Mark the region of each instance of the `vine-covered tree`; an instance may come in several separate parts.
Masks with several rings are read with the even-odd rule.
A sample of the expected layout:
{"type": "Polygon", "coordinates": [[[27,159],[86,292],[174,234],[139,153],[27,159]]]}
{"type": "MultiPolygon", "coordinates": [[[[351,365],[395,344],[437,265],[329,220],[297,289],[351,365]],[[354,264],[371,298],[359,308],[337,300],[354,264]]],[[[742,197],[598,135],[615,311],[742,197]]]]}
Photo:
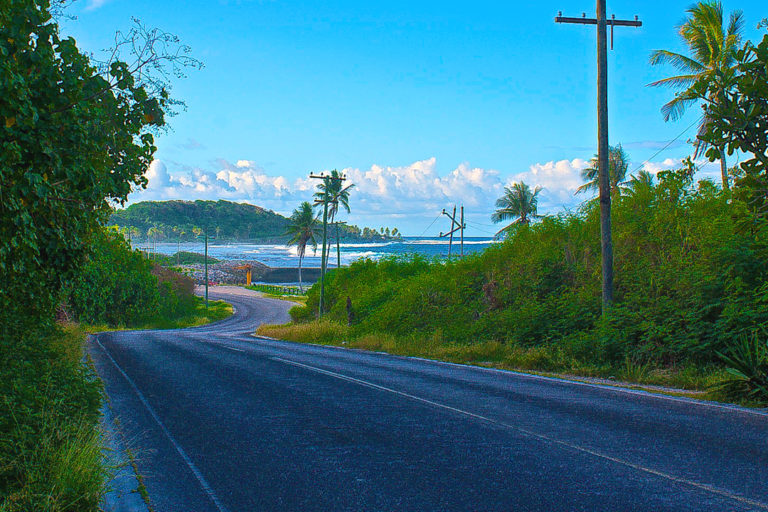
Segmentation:
{"type": "Polygon", "coordinates": [[[131,189],[147,185],[143,175],[152,160],[155,149],[153,132],[165,124],[165,116],[174,104],[163,84],[167,69],[178,71],[187,64],[186,50],[174,36],[158,31],[147,31],[139,24],[122,38],[104,62],[97,62],[79,50],[73,38],[63,37],[49,11],[49,0],[17,0],[0,4],[0,252],[0,322],[4,337],[51,318],[61,290],[81,266],[93,234],[108,217],[114,204],[124,202],[131,189]]]}

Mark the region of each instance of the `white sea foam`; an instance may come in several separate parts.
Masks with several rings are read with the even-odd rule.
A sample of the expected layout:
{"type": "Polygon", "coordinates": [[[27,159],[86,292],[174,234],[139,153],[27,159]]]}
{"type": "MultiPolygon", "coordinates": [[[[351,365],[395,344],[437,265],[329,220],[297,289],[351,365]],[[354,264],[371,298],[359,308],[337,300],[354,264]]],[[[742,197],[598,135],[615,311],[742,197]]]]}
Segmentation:
{"type": "MultiPolygon", "coordinates": [[[[405,244],[410,245],[448,245],[450,242],[448,238],[437,240],[428,239],[424,240],[409,240],[404,242],[405,244]]],[[[464,245],[486,245],[499,242],[496,240],[464,240],[464,245]]],[[[453,244],[460,243],[460,239],[455,236],[453,240],[453,244]]]]}

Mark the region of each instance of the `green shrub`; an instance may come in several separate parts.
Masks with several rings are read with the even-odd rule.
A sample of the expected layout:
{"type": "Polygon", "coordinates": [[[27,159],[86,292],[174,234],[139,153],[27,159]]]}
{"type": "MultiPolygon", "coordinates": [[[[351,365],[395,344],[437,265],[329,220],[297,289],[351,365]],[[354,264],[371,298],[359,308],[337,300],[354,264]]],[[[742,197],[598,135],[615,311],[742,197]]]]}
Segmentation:
{"type": "Polygon", "coordinates": [[[188,277],[146,260],[140,252],[132,250],[119,234],[111,230],[103,230],[96,238],[93,250],[79,275],[74,278],[70,284],[67,296],[67,305],[78,321],[93,324],[106,324],[112,326],[138,326],[155,321],[166,321],[192,314],[196,307],[193,280],[188,277]]]}
{"type": "Polygon", "coordinates": [[[768,342],[760,338],[756,332],[749,336],[745,336],[741,338],[740,342],[730,347],[727,353],[718,355],[725,364],[728,377],[716,385],[716,389],[722,393],[726,398],[738,400],[745,398],[754,401],[768,401],[768,342]]]}

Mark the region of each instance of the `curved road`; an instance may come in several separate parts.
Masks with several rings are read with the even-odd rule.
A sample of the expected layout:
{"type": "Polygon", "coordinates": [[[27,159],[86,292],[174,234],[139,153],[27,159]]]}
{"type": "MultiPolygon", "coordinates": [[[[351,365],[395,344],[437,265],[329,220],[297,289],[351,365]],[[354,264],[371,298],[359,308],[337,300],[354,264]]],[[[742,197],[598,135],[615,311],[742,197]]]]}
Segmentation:
{"type": "Polygon", "coordinates": [[[231,302],[237,310],[233,318],[208,326],[183,330],[104,333],[94,338],[90,351],[116,414],[138,457],[138,465],[156,511],[623,511],[768,511],[768,416],[763,412],[594,385],[381,354],[260,339],[249,335],[260,322],[286,322],[290,303],[252,296],[212,293],[231,302]]]}

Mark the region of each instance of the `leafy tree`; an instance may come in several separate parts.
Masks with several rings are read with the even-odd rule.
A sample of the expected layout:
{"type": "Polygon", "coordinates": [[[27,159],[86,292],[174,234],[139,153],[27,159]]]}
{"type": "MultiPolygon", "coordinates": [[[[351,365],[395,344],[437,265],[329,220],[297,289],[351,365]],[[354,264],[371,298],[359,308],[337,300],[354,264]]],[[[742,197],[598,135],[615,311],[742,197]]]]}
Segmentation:
{"type": "Polygon", "coordinates": [[[711,80],[702,78],[694,86],[697,93],[705,98],[705,114],[712,120],[702,138],[714,147],[706,152],[711,162],[720,155],[713,148],[721,148],[731,154],[735,151],[742,151],[752,156],[739,165],[743,175],[737,183],[740,187],[735,193],[763,218],[768,214],[768,35],[757,45],[747,42],[736,54],[736,68],[716,72],[711,80]]]}
{"type": "Polygon", "coordinates": [[[310,203],[305,201],[298,208],[293,211],[287,231],[290,237],[288,245],[296,245],[299,259],[299,283],[300,291],[303,292],[302,279],[302,263],[306,250],[307,244],[311,244],[316,251],[317,245],[317,237],[319,234],[319,228],[317,220],[310,203]]]}
{"type": "MultiPolygon", "coordinates": [[[[339,211],[340,207],[345,209],[348,213],[350,212],[349,201],[349,192],[354,187],[354,183],[343,187],[342,175],[334,168],[328,177],[322,180],[318,187],[318,192],[315,193],[315,198],[319,201],[328,201],[328,211],[329,223],[334,224],[335,218],[339,211]]],[[[337,222],[335,225],[337,250],[337,266],[341,267],[340,252],[340,245],[339,226],[337,222]]],[[[330,250],[330,244],[324,257],[327,265],[328,257],[330,250]]]]}
{"type": "MultiPolygon", "coordinates": [[[[147,90],[145,80],[136,78],[132,71],[143,68],[151,76],[150,70],[117,60],[98,66],[78,50],[74,39],[61,37],[56,23],[50,18],[48,0],[19,0],[0,3],[0,114],[0,273],[5,276],[0,285],[0,325],[12,332],[24,331],[24,321],[37,325],[41,319],[50,319],[61,289],[76,273],[91,242],[92,233],[107,219],[113,204],[123,202],[132,188],[146,185],[144,173],[152,160],[155,149],[152,131],[164,125],[165,110],[170,106],[168,93],[162,88],[147,90]]],[[[147,52],[142,65],[159,65],[156,53],[147,52]]]]}
{"type": "MultiPolygon", "coordinates": [[[[724,16],[722,4],[719,0],[705,0],[695,4],[687,10],[688,17],[679,28],[680,37],[689,50],[690,56],[665,50],[657,50],[652,52],[650,60],[651,65],[668,64],[683,73],[653,82],[650,86],[669,86],[680,90],[675,97],[661,108],[665,121],[679,119],[688,107],[700,100],[718,98],[717,91],[710,87],[704,96],[696,84],[703,81],[713,85],[717,82],[726,89],[730,86],[714,79],[718,76],[733,76],[728,72],[734,65],[735,54],[742,36],[744,22],[741,10],[732,12],[727,27],[724,27],[724,16]]],[[[723,188],[729,188],[725,150],[724,146],[718,146],[723,188]]],[[[713,118],[705,115],[700,124],[698,133],[700,140],[713,118]]],[[[694,158],[703,147],[698,145],[694,158]]]]}
{"type": "Polygon", "coordinates": [[[628,195],[633,196],[640,194],[648,193],[653,189],[654,183],[653,175],[644,169],[639,171],[636,175],[633,175],[626,183],[624,188],[628,195]]]}
{"type": "Polygon", "coordinates": [[[542,189],[538,185],[532,191],[529,186],[523,182],[518,182],[509,187],[504,187],[504,195],[495,202],[497,210],[492,215],[491,220],[495,223],[516,219],[507,226],[496,233],[497,238],[509,235],[512,228],[516,225],[526,225],[530,224],[531,220],[540,217],[537,213],[538,195],[542,189]]]}
{"type": "MultiPolygon", "coordinates": [[[[609,147],[609,172],[611,195],[620,195],[624,190],[623,186],[629,166],[629,157],[620,144],[609,147]]],[[[576,193],[599,190],[599,182],[598,159],[595,155],[590,162],[590,166],[581,171],[582,178],[587,182],[577,189],[576,193]]]]}

